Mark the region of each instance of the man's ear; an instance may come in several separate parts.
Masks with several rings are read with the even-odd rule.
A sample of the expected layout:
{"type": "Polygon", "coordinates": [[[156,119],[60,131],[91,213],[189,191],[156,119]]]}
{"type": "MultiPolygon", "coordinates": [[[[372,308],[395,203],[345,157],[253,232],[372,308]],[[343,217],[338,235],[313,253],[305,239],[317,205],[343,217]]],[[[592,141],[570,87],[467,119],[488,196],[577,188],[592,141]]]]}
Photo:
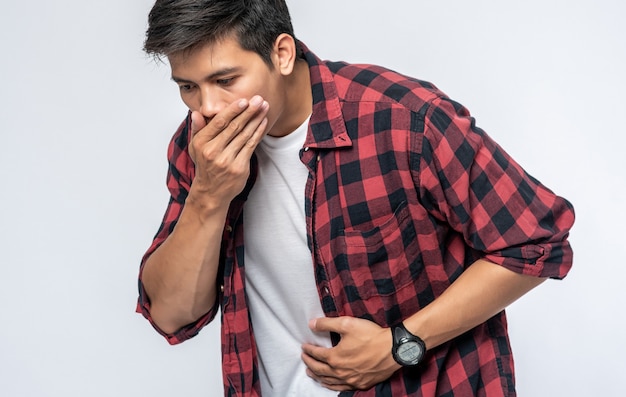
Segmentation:
{"type": "Polygon", "coordinates": [[[284,33],[279,35],[275,41],[272,56],[272,60],[276,68],[282,75],[286,76],[291,74],[294,68],[297,56],[295,39],[291,35],[284,33]]]}

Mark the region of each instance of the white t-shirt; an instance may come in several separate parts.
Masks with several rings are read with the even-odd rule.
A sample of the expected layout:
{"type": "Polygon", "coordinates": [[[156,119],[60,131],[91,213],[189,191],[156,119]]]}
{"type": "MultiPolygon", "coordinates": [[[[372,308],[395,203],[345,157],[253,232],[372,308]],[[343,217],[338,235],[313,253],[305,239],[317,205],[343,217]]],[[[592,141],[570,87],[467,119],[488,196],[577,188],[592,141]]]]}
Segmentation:
{"type": "Polygon", "coordinates": [[[320,303],[315,281],[311,254],[307,245],[304,194],[308,171],[299,158],[299,151],[304,142],[308,123],[308,118],[299,128],[287,136],[279,138],[266,136],[256,149],[259,165],[259,175],[244,207],[244,233],[246,288],[254,333],[258,349],[260,379],[263,396],[290,397],[306,397],[337,396],[337,392],[324,388],[306,375],[306,368],[301,358],[301,345],[305,342],[327,347],[331,346],[329,333],[315,334],[307,327],[310,319],[324,316],[320,303]]]}

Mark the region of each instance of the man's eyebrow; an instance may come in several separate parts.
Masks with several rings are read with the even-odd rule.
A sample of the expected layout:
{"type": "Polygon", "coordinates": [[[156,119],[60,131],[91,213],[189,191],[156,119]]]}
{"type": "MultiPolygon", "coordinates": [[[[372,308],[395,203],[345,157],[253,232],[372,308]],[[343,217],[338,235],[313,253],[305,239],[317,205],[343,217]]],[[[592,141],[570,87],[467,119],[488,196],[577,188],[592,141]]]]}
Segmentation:
{"type": "MultiPolygon", "coordinates": [[[[242,69],[239,67],[230,67],[228,68],[221,69],[212,73],[208,75],[203,78],[204,81],[212,80],[230,74],[239,72],[242,69]]],[[[177,83],[193,83],[195,82],[173,75],[172,73],[171,80],[177,83]]]]}

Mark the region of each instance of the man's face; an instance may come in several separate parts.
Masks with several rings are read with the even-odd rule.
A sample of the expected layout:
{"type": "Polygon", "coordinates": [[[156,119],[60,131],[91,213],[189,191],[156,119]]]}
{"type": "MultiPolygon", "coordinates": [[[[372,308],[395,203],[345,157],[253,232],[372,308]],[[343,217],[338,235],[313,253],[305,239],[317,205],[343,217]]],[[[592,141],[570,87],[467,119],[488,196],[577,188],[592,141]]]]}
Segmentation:
{"type": "Polygon", "coordinates": [[[228,38],[213,44],[203,46],[191,52],[171,55],[169,59],[172,71],[172,78],[179,86],[181,98],[190,110],[199,112],[209,121],[218,113],[231,103],[242,98],[249,99],[255,95],[261,95],[270,105],[268,116],[268,129],[270,130],[280,113],[284,96],[281,74],[274,69],[270,68],[257,53],[242,49],[236,39],[228,38]]]}

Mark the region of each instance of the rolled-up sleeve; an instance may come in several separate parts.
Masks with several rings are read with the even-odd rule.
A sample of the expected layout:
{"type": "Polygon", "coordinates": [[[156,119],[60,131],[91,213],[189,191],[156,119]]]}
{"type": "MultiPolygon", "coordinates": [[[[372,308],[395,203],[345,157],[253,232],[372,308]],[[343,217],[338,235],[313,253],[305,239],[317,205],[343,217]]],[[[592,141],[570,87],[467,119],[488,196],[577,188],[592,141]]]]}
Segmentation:
{"type": "Polygon", "coordinates": [[[475,125],[475,121],[464,107],[447,98],[437,98],[431,104],[424,116],[424,128],[419,165],[419,187],[426,206],[436,217],[448,223],[452,229],[461,234],[469,247],[481,253],[484,259],[503,266],[515,272],[539,277],[564,278],[572,266],[573,253],[567,237],[574,221],[574,209],[568,201],[558,196],[531,176],[482,130],[475,125]]]}

